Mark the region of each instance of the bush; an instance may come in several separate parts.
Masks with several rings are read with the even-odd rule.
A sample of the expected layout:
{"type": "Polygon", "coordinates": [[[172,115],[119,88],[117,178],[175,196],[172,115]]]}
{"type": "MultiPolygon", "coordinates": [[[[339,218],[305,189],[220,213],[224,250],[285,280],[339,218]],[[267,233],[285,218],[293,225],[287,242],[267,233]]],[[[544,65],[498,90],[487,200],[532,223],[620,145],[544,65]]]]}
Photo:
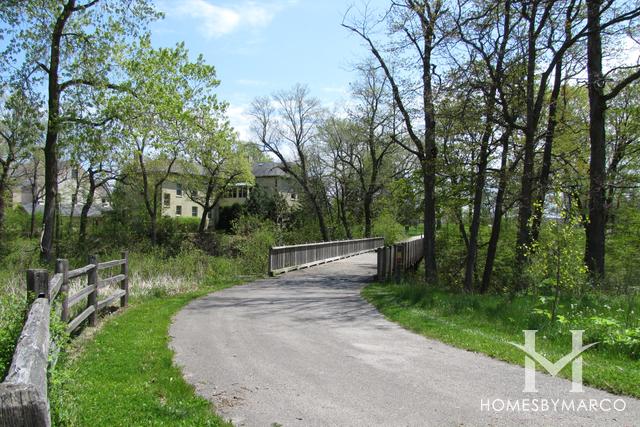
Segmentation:
{"type": "Polygon", "coordinates": [[[25,288],[16,273],[4,271],[0,275],[0,381],[4,378],[10,365],[17,340],[20,334],[25,317],[26,305],[25,288]]]}
{"type": "Polygon", "coordinates": [[[380,216],[374,219],[373,224],[373,235],[384,237],[385,241],[385,244],[392,244],[404,239],[406,236],[404,227],[396,221],[394,216],[389,211],[383,211],[380,216]]]}
{"type": "Polygon", "coordinates": [[[236,203],[230,206],[224,206],[220,208],[218,222],[215,228],[226,231],[231,231],[233,226],[233,222],[241,216],[244,211],[244,207],[238,203],[236,203]]]}
{"type": "Polygon", "coordinates": [[[233,230],[236,235],[232,244],[237,252],[242,261],[242,264],[246,272],[254,274],[266,274],[268,271],[268,256],[270,247],[277,244],[279,234],[278,227],[273,222],[264,220],[254,216],[246,215],[237,219],[233,224],[233,230]]]}

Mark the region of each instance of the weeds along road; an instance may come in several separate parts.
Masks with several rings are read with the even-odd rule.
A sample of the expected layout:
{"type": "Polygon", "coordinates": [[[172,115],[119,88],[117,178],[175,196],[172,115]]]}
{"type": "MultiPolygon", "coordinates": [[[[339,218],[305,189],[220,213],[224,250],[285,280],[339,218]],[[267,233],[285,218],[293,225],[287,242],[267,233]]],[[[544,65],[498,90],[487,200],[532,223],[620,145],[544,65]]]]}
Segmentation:
{"type": "Polygon", "coordinates": [[[218,412],[236,425],[269,426],[274,423],[287,426],[341,425],[384,426],[429,425],[638,425],[640,418],[640,401],[624,396],[625,409],[621,413],[612,407],[618,396],[586,387],[584,393],[569,393],[571,382],[537,373],[537,393],[524,393],[524,367],[509,364],[440,343],[409,332],[386,320],[358,294],[375,272],[375,254],[366,254],[221,291],[192,302],[175,317],[170,333],[176,362],[182,369],[186,379],[196,387],[198,393],[214,403],[218,412]],[[596,399],[610,409],[607,413],[603,410],[557,411],[533,411],[534,398],[539,410],[545,398],[550,406],[559,399],[579,406],[582,400],[596,399]],[[507,400],[523,405],[520,411],[506,409],[507,400]],[[529,411],[523,411],[526,401],[529,411]]]}

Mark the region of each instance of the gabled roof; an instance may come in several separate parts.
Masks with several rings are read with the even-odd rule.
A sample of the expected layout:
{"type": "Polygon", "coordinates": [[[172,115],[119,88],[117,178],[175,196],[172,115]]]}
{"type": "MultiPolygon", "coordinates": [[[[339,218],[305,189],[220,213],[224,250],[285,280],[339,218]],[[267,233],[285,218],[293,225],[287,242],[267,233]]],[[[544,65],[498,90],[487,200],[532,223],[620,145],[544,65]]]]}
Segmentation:
{"type": "Polygon", "coordinates": [[[252,172],[255,177],[269,177],[286,176],[286,173],[280,168],[281,164],[276,162],[260,162],[253,165],[252,172]]]}

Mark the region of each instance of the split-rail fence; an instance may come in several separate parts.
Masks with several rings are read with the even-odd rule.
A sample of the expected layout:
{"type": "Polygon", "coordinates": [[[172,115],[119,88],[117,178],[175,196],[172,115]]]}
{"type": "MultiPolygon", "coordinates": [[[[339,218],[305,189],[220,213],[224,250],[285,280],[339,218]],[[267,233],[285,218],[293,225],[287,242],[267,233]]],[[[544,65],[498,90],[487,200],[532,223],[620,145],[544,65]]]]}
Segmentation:
{"type": "Polygon", "coordinates": [[[56,348],[51,348],[50,323],[52,305],[58,296],[60,304],[55,306],[60,310],[55,312],[67,326],[67,333],[75,332],[86,319],[90,326],[96,326],[98,312],[119,300],[120,307],[127,307],[129,295],[129,266],[127,252],[122,252],[122,258],[100,263],[97,257],[90,256],[88,265],[70,271],[68,261],[64,259],[57,260],[55,273],[50,279],[48,270],[37,269],[27,270],[27,294],[31,303],[23,329],[17,343],[9,371],[5,379],[0,385],[0,427],[35,426],[51,426],[50,411],[47,393],[47,372],[51,362],[56,360],[56,348]],[[87,276],[87,285],[70,295],[70,280],[87,276]],[[99,272],[119,266],[119,273],[109,277],[101,278],[99,272]],[[119,289],[100,300],[100,294],[110,285],[119,284],[119,289]],[[73,307],[85,301],[87,306],[82,310],[73,310],[73,307]],[[50,358],[50,352],[55,356],[50,358]]]}

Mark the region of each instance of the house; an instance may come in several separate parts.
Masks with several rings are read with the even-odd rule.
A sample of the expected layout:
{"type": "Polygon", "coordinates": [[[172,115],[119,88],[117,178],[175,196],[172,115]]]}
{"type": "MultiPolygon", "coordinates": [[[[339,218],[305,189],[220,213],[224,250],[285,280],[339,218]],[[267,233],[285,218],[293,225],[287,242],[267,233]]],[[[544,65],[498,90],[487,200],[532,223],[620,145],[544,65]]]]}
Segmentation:
{"type": "MultiPolygon", "coordinates": [[[[162,215],[172,217],[193,217],[200,218],[202,214],[202,206],[193,201],[194,193],[190,198],[180,180],[182,169],[178,166],[162,186],[162,215]]],[[[278,163],[272,162],[261,162],[253,165],[252,172],[255,178],[255,184],[271,191],[278,192],[291,207],[299,202],[294,181],[280,168],[278,163]]],[[[209,214],[209,219],[217,224],[220,208],[245,203],[249,197],[253,186],[246,183],[237,183],[227,189],[217,205],[209,214]]]]}
{"type": "MultiPolygon", "coordinates": [[[[44,183],[45,179],[44,160],[34,160],[21,165],[16,170],[13,176],[14,183],[11,188],[12,195],[11,199],[13,206],[21,206],[29,213],[42,212],[44,208],[44,183]]],[[[89,180],[86,170],[67,161],[60,161],[58,165],[58,194],[59,212],[65,216],[80,216],[81,210],[87,195],[89,186],[89,180]]],[[[100,216],[103,212],[111,210],[109,192],[107,188],[101,187],[95,190],[93,206],[89,210],[89,216],[100,216]]]]}

